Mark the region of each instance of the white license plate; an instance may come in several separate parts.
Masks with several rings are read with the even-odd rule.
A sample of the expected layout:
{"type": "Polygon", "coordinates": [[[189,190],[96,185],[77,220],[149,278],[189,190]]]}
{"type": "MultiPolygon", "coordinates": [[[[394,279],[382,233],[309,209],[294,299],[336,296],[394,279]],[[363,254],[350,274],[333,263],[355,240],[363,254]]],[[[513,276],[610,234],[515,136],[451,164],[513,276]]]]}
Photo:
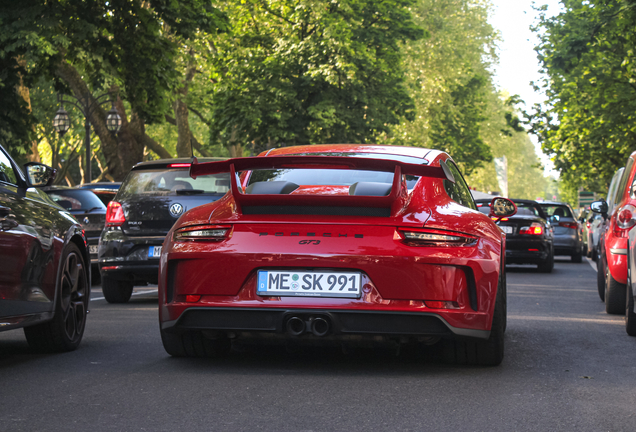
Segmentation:
{"type": "Polygon", "coordinates": [[[344,298],[359,298],[361,293],[361,273],[357,272],[301,271],[260,271],[258,273],[257,295],[285,296],[339,297],[344,298]]]}
{"type": "Polygon", "coordinates": [[[512,234],[513,232],[513,227],[511,226],[503,226],[501,227],[504,233],[508,234],[512,234]]]}
{"type": "Polygon", "coordinates": [[[97,254],[98,252],[98,245],[89,245],[89,254],[97,254]]]}
{"type": "Polygon", "coordinates": [[[162,246],[151,246],[149,247],[148,256],[150,258],[158,258],[161,256],[162,246]]]}

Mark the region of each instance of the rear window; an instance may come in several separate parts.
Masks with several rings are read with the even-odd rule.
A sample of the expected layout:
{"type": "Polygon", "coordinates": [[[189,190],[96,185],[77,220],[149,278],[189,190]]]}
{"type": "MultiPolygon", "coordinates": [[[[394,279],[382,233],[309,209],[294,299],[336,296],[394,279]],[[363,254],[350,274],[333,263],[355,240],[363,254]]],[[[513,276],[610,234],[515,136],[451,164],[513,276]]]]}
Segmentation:
{"type": "MultiPolygon", "coordinates": [[[[258,182],[286,181],[305,186],[350,186],[357,182],[371,182],[392,184],[394,174],[390,172],[385,172],[362,170],[324,169],[273,169],[269,170],[255,170],[251,173],[248,185],[258,182]]],[[[368,153],[357,153],[349,152],[343,153],[327,152],[323,153],[300,153],[294,155],[305,156],[326,156],[355,157],[393,160],[415,164],[425,164],[429,163],[424,159],[406,156],[368,153]]],[[[407,189],[412,190],[420,176],[406,175],[407,189]]]]}
{"type": "Polygon", "coordinates": [[[87,212],[107,208],[104,204],[92,191],[86,190],[54,190],[47,193],[52,200],[61,207],[72,212],[87,212]]]}
{"type": "MultiPolygon", "coordinates": [[[[517,211],[515,215],[528,216],[535,216],[545,218],[545,216],[539,208],[537,204],[530,203],[514,202],[517,207],[517,211]]],[[[479,211],[483,213],[488,215],[490,211],[490,203],[479,203],[477,205],[479,211]]]]}
{"type": "Polygon", "coordinates": [[[549,205],[545,204],[547,205],[542,205],[543,211],[549,216],[547,217],[553,218],[553,216],[557,216],[560,218],[573,218],[573,215],[568,206],[562,205],[549,205]]]}
{"type": "Polygon", "coordinates": [[[157,169],[153,170],[137,170],[130,173],[121,187],[118,194],[118,200],[123,200],[135,195],[144,195],[163,196],[203,194],[210,195],[223,195],[230,189],[230,177],[229,173],[201,176],[196,179],[192,179],[189,175],[189,171],[181,169],[157,169]]]}

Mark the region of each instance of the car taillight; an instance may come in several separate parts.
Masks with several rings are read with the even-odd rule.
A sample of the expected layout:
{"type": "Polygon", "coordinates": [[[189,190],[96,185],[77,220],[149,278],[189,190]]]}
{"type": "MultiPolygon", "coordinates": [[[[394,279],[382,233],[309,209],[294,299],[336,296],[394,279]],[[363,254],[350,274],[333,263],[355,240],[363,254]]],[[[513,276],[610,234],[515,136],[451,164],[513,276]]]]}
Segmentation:
{"type": "Polygon", "coordinates": [[[106,219],[106,227],[113,226],[119,226],[123,225],[126,221],[122,206],[119,202],[114,201],[110,201],[107,206],[106,219]]]}
{"type": "Polygon", "coordinates": [[[399,230],[403,243],[409,246],[436,246],[440,247],[457,246],[466,246],[474,244],[478,240],[474,237],[464,234],[449,231],[435,230],[399,230]]]}
{"type": "Polygon", "coordinates": [[[530,226],[522,227],[520,228],[519,233],[520,234],[537,235],[541,235],[544,233],[544,229],[542,225],[537,222],[533,222],[530,226]]]}
{"type": "Polygon", "coordinates": [[[636,223],[636,208],[632,205],[628,204],[619,209],[617,214],[616,223],[618,227],[624,230],[628,230],[632,228],[636,223]]]}
{"type": "Polygon", "coordinates": [[[559,222],[559,226],[560,226],[572,229],[578,229],[578,223],[576,222],[567,222],[563,221],[565,222],[559,222]]]}
{"type": "Polygon", "coordinates": [[[494,216],[490,218],[494,221],[509,221],[509,218],[507,217],[501,218],[494,216]]]}
{"type": "Polygon", "coordinates": [[[176,230],[173,237],[175,241],[219,241],[225,239],[230,230],[231,227],[227,226],[211,225],[198,225],[194,226],[181,228],[176,230]]]}
{"type": "Polygon", "coordinates": [[[586,228],[589,230],[591,226],[590,222],[586,222],[586,228]]]}

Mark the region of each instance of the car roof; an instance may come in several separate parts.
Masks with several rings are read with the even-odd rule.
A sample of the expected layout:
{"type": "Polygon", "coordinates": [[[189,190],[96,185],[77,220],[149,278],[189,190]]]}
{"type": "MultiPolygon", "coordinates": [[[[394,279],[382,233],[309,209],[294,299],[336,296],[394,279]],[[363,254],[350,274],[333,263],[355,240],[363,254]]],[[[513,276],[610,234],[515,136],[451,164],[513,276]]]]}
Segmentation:
{"type": "MultiPolygon", "coordinates": [[[[182,164],[186,163],[188,164],[192,162],[192,158],[174,158],[170,159],[163,159],[155,160],[151,161],[141,162],[135,165],[131,170],[137,170],[163,168],[168,168],[172,164],[182,164]]],[[[223,161],[229,158],[217,157],[202,157],[197,159],[198,163],[218,161],[223,161]]]]}
{"type": "Polygon", "coordinates": [[[316,145],[295,146],[276,148],[263,153],[258,156],[275,156],[304,153],[354,152],[363,153],[370,153],[391,155],[406,156],[424,159],[430,162],[434,160],[439,156],[445,154],[441,151],[419,147],[397,146],[387,146],[367,144],[314,144],[316,145]]]}
{"type": "Polygon", "coordinates": [[[93,191],[87,188],[82,188],[72,187],[60,185],[53,185],[51,186],[46,186],[41,188],[42,190],[46,192],[53,191],[80,191],[91,192],[93,191]]]}
{"type": "Polygon", "coordinates": [[[568,206],[569,208],[569,204],[567,203],[562,202],[546,201],[542,201],[538,203],[541,205],[557,205],[568,206]]]}

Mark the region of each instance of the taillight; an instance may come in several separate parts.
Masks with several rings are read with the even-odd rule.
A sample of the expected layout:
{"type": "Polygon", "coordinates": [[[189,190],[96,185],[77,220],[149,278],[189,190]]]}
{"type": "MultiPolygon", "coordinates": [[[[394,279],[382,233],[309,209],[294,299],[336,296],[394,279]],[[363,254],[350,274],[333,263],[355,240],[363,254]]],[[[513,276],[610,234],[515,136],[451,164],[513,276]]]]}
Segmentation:
{"type": "Polygon", "coordinates": [[[572,229],[578,229],[578,223],[576,222],[567,222],[563,221],[565,222],[559,222],[559,226],[560,226],[572,229]]]}
{"type": "Polygon", "coordinates": [[[176,230],[173,237],[175,241],[217,241],[224,240],[229,232],[231,227],[227,226],[211,225],[198,225],[196,226],[185,227],[176,230]]]}
{"type": "Polygon", "coordinates": [[[468,235],[450,231],[436,230],[423,230],[399,230],[403,243],[409,246],[436,246],[440,247],[457,246],[468,246],[474,244],[478,240],[474,237],[468,235]]]}
{"type": "Polygon", "coordinates": [[[509,218],[507,217],[501,218],[494,216],[493,216],[490,218],[494,221],[509,221],[509,218]]]}
{"type": "Polygon", "coordinates": [[[107,206],[106,219],[106,227],[113,226],[119,226],[123,225],[126,221],[122,206],[119,202],[114,201],[110,201],[107,206]]]}
{"type": "Polygon", "coordinates": [[[636,223],[635,215],[636,213],[636,209],[633,205],[627,204],[620,209],[617,214],[616,222],[619,228],[626,230],[631,229],[636,223]]]}
{"type": "Polygon", "coordinates": [[[521,227],[518,234],[539,235],[543,235],[544,231],[543,227],[540,223],[536,222],[535,222],[530,225],[531,226],[521,227]]]}
{"type": "Polygon", "coordinates": [[[586,222],[586,228],[589,230],[591,228],[591,224],[590,222],[586,222]]]}
{"type": "Polygon", "coordinates": [[[168,165],[168,168],[188,168],[192,165],[189,163],[173,163],[168,165]]]}

